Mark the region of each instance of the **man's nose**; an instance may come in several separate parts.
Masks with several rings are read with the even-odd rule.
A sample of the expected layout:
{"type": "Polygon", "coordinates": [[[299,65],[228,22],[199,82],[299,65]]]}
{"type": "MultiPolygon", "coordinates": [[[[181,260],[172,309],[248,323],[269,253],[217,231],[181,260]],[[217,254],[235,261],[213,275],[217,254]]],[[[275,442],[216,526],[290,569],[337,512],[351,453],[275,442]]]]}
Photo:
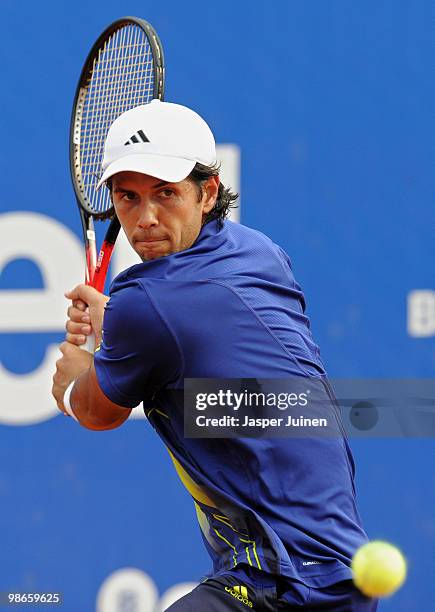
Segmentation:
{"type": "Polygon", "coordinates": [[[139,227],[146,229],[157,226],[158,224],[158,218],[157,209],[156,205],[151,202],[144,202],[141,207],[140,214],[138,222],[139,227]]]}

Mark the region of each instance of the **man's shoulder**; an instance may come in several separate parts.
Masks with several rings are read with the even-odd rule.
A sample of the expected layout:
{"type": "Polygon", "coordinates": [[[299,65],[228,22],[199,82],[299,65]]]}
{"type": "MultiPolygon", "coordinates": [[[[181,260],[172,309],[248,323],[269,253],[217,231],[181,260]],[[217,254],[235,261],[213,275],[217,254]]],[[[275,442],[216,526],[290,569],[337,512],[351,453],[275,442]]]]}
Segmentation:
{"type": "Polygon", "coordinates": [[[133,328],[138,324],[144,324],[155,329],[163,324],[160,314],[159,309],[153,296],[153,292],[149,290],[148,283],[142,279],[138,278],[131,278],[127,270],[117,276],[112,283],[110,290],[110,298],[106,305],[105,312],[114,323],[124,328],[133,328]]]}
{"type": "Polygon", "coordinates": [[[253,228],[241,223],[234,222],[230,220],[225,220],[224,224],[227,230],[230,234],[239,236],[241,239],[252,240],[260,240],[272,245],[274,244],[270,237],[261,231],[253,228]]]}
{"type": "Polygon", "coordinates": [[[245,225],[227,220],[226,222],[229,239],[232,238],[239,241],[241,247],[251,247],[254,252],[258,255],[266,254],[282,256],[281,255],[284,251],[279,245],[275,243],[271,237],[259,230],[245,225]]]}
{"type": "Polygon", "coordinates": [[[111,295],[118,292],[128,294],[133,300],[146,292],[150,300],[155,295],[170,295],[170,299],[174,301],[184,293],[198,292],[203,293],[209,291],[209,283],[215,280],[244,275],[261,278],[264,274],[269,278],[271,271],[275,270],[275,275],[282,273],[282,264],[288,264],[288,257],[280,247],[274,243],[270,237],[255,229],[226,219],[219,231],[214,225],[204,233],[199,241],[189,249],[157,260],[137,264],[118,275],[111,286],[111,295]]]}
{"type": "Polygon", "coordinates": [[[139,278],[132,277],[130,273],[131,267],[118,274],[113,280],[110,287],[110,298],[116,297],[123,300],[130,299],[143,294],[144,290],[143,286],[139,278]]]}
{"type": "Polygon", "coordinates": [[[136,269],[133,276],[131,270],[118,276],[112,284],[110,294],[110,299],[106,307],[107,312],[116,311],[116,319],[123,318],[125,326],[131,326],[139,322],[145,323],[147,327],[152,326],[154,330],[168,325],[168,321],[176,320],[184,316],[186,323],[190,321],[194,326],[194,318],[189,317],[187,311],[197,308],[203,308],[211,302],[221,301],[221,292],[213,279],[183,278],[167,278],[141,277],[136,269]]]}

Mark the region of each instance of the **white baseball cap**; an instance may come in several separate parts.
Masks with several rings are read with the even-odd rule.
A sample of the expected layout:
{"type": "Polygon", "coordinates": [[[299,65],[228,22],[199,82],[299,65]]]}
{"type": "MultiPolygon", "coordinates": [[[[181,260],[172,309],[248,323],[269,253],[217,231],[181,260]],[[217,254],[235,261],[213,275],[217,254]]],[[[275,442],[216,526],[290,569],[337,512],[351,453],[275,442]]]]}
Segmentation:
{"type": "Polygon", "coordinates": [[[196,113],[187,107],[177,104],[153,100],[148,104],[139,106],[122,113],[110,126],[106,139],[102,167],[103,173],[97,186],[97,190],[112,176],[121,171],[132,171],[146,174],[170,182],[178,182],[184,180],[190,173],[197,162],[208,166],[216,163],[216,151],[214,137],[207,123],[196,113]]]}

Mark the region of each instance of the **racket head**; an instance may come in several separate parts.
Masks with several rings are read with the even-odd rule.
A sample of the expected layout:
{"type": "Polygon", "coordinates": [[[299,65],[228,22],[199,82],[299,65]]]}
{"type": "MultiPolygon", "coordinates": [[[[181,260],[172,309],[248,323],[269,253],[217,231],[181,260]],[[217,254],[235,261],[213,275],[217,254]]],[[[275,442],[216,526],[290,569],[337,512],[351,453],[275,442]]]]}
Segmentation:
{"type": "Polygon", "coordinates": [[[81,72],[74,99],[70,129],[70,167],[72,182],[79,207],[85,212],[85,217],[91,216],[95,219],[105,219],[113,217],[114,211],[108,189],[95,190],[101,171],[105,140],[109,127],[120,114],[136,106],[147,103],[154,99],[163,99],[165,75],[163,49],[157,34],[151,25],[143,19],[132,17],[123,17],[110,24],[97,39],[87,57],[81,72]]]}

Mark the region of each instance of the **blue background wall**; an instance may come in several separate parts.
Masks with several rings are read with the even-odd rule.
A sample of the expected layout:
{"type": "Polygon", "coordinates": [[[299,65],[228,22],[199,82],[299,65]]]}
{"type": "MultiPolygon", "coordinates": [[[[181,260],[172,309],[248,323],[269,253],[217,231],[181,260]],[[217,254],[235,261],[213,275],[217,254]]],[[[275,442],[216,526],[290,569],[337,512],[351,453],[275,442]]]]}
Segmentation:
{"type": "MultiPolygon", "coordinates": [[[[69,115],[76,81],[90,44],[107,23],[128,13],[149,19],[159,33],[165,49],[167,72],[166,99],[192,106],[208,120],[219,143],[236,143],[241,151],[241,222],[265,232],[288,251],[306,294],[313,330],[332,377],[432,377],[435,364],[434,337],[411,337],[407,328],[407,296],[413,290],[434,288],[435,225],[434,56],[435,5],[429,0],[301,1],[294,0],[197,2],[121,2],[96,0],[92,3],[3,2],[2,83],[1,212],[36,212],[58,221],[80,237],[80,229],[69,179],[68,158],[69,115]]],[[[8,425],[1,415],[12,408],[4,386],[0,388],[0,486],[0,589],[64,591],[66,611],[93,610],[99,586],[112,571],[127,566],[140,568],[154,580],[160,593],[179,582],[197,580],[209,569],[189,497],[178,482],[165,452],[144,420],[132,420],[117,431],[101,433],[85,431],[59,415],[34,424],[8,425]],[[167,526],[177,508],[177,539],[169,539],[167,526]]],[[[370,536],[392,540],[402,547],[411,563],[407,586],[379,609],[395,611],[428,610],[435,602],[435,444],[432,439],[354,440],[360,508],[370,536]]],[[[14,330],[3,324],[0,335],[0,356],[4,375],[19,374],[22,385],[44,360],[47,347],[63,338],[62,328],[14,330]]],[[[18,252],[0,272],[0,321],[9,292],[44,288],[44,276],[38,266],[18,252]]],[[[17,393],[14,400],[19,412],[23,398],[17,393]]]]}

